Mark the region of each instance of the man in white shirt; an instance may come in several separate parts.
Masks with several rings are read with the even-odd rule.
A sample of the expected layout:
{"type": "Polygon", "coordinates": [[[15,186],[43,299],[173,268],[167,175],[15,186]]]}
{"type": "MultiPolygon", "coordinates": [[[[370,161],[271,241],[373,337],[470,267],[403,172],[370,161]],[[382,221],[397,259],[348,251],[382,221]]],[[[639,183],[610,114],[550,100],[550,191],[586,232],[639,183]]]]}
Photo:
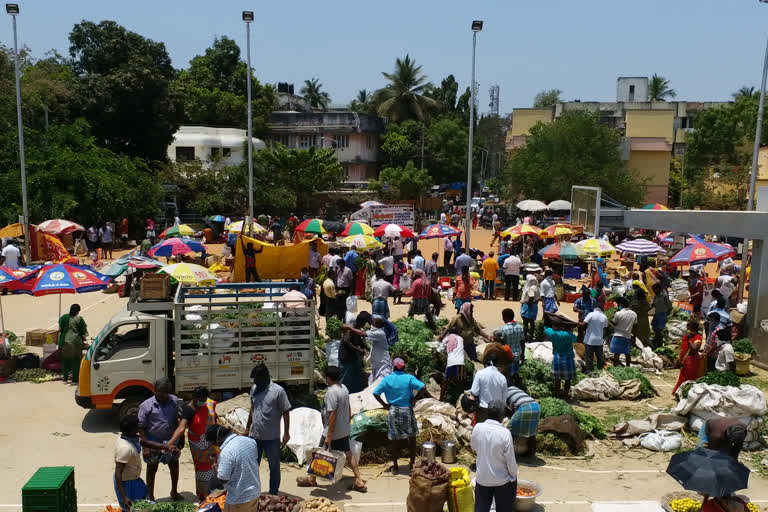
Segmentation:
{"type": "Polygon", "coordinates": [[[317,249],[317,242],[311,242],[309,248],[309,258],[308,263],[309,273],[310,277],[315,278],[317,275],[321,266],[322,257],[317,249]]]}
{"type": "Polygon", "coordinates": [[[735,290],[738,285],[739,276],[722,275],[717,278],[716,287],[720,292],[722,296],[726,302],[726,306],[730,306],[730,300],[731,296],[735,290]]]}
{"type": "Polygon", "coordinates": [[[519,257],[512,253],[503,263],[503,271],[505,283],[505,300],[509,302],[511,294],[513,301],[518,301],[520,291],[519,286],[520,274],[522,263],[519,257]]]}
{"type": "MultiPolygon", "coordinates": [[[[720,372],[731,371],[731,372],[735,371],[735,356],[733,347],[729,339],[726,340],[718,339],[717,343],[718,347],[718,351],[715,365],[715,369],[720,372]]],[[[725,333],[725,330],[720,330],[725,333]]],[[[730,337],[727,335],[723,337],[730,337]]]]}
{"type": "Polygon", "coordinates": [[[450,264],[453,254],[454,249],[453,244],[450,237],[443,237],[444,257],[444,266],[446,269],[450,268],[450,264]]]}
{"type": "Polygon", "coordinates": [[[392,255],[388,255],[377,261],[382,269],[384,278],[388,283],[392,284],[394,279],[394,258],[392,255]]]}
{"type": "Polygon", "coordinates": [[[2,258],[2,265],[10,267],[19,267],[22,260],[21,252],[17,246],[15,240],[11,240],[2,250],[1,254],[2,258]]]}
{"type": "Polygon", "coordinates": [[[471,395],[470,398],[478,401],[478,408],[475,416],[476,424],[484,421],[488,416],[488,408],[490,403],[494,401],[503,401],[505,396],[507,385],[506,379],[497,368],[498,360],[496,353],[491,353],[486,358],[485,363],[486,367],[475,374],[470,391],[471,395]]]}
{"type": "Polygon", "coordinates": [[[506,407],[503,398],[490,403],[488,409],[488,419],[481,423],[477,423],[471,434],[471,446],[477,455],[477,462],[475,496],[475,512],[490,512],[493,500],[496,512],[513,512],[516,508],[516,504],[518,467],[516,461],[512,435],[508,429],[501,424],[506,407]]]}
{"type": "Polygon", "coordinates": [[[402,241],[399,237],[395,237],[392,242],[392,255],[397,257],[398,256],[402,257],[404,248],[404,245],[402,241]]]}
{"type": "Polygon", "coordinates": [[[440,217],[440,224],[445,224],[447,220],[446,214],[445,212],[441,212],[440,217]]]}
{"type": "Polygon", "coordinates": [[[617,300],[619,310],[613,317],[614,333],[610,346],[610,351],[613,355],[613,367],[619,367],[619,356],[624,353],[626,360],[626,366],[629,367],[631,362],[630,351],[633,338],[633,330],[634,326],[637,322],[637,314],[628,307],[629,303],[625,297],[619,297],[617,300]]]}
{"type": "Polygon", "coordinates": [[[603,347],[604,343],[603,333],[608,321],[606,316],[599,307],[595,307],[580,323],[585,329],[584,341],[586,362],[586,373],[591,373],[593,369],[594,358],[596,357],[597,361],[598,370],[602,370],[605,365],[605,359],[603,347]]]}
{"type": "Polygon", "coordinates": [[[445,377],[441,386],[440,401],[443,401],[449,382],[458,382],[462,387],[465,379],[465,354],[463,342],[463,338],[458,335],[458,329],[454,326],[449,334],[444,337],[437,349],[438,352],[445,352],[447,355],[447,359],[445,377]]]}

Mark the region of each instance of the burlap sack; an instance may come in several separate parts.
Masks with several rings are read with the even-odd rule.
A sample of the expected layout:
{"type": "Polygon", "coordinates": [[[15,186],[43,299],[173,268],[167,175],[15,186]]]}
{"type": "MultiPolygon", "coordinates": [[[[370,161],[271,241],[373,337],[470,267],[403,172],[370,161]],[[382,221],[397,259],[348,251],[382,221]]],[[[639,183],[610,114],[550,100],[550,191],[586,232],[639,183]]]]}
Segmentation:
{"type": "Polygon", "coordinates": [[[413,468],[410,484],[409,492],[406,503],[408,512],[442,512],[443,508],[447,501],[450,484],[450,472],[446,469],[442,477],[434,478],[427,475],[421,465],[418,465],[413,468]]]}

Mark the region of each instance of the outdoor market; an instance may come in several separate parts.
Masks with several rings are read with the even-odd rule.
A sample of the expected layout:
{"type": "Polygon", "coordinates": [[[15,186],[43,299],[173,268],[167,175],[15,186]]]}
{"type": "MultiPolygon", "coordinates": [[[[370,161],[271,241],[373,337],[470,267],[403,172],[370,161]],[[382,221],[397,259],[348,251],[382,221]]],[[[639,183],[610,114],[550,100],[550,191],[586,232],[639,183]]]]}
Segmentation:
{"type": "MultiPolygon", "coordinates": [[[[109,510],[164,510],[166,502],[179,512],[227,510],[227,496],[253,496],[251,510],[321,511],[354,510],[382,486],[398,485],[402,503],[391,510],[495,510],[546,510],[564,500],[557,471],[621,474],[622,469],[659,474],[651,492],[634,492],[631,508],[608,504],[595,510],[677,511],[759,510],[768,500],[767,404],[768,374],[746,327],[751,251],[746,258],[719,233],[680,233],[630,229],[595,233],[568,218],[571,203],[525,200],[509,212],[480,205],[468,223],[463,210],[449,207],[419,219],[412,206],[368,202],[343,221],[260,215],[251,221],[213,214],[196,226],[174,222],[158,234],[153,219],[147,219],[144,239],[128,240],[120,224],[89,227],[58,218],[30,228],[31,262],[13,258],[26,238],[19,224],[2,229],[3,251],[0,308],[0,380],[8,393],[16,385],[67,386],[79,406],[112,426],[106,430],[120,434],[114,459],[101,461],[116,478],[102,478],[109,510]],[[36,325],[18,332],[19,318],[4,318],[3,308],[57,294],[36,325]],[[111,298],[97,324],[79,303],[97,295],[111,298]],[[471,247],[462,243],[471,222],[471,247]]],[[[38,482],[60,478],[61,500],[75,500],[75,471],[48,475],[43,468],[19,483],[23,499],[35,499],[38,482]]],[[[579,489],[580,497],[596,505],[602,500],[579,489]]]]}

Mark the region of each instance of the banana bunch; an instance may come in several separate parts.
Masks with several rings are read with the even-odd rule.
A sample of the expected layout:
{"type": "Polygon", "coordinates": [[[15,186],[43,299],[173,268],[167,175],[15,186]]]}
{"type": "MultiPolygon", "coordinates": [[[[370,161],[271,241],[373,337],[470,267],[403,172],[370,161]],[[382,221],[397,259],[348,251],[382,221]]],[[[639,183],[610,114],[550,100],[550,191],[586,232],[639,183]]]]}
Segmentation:
{"type": "Polygon", "coordinates": [[[54,373],[43,369],[37,368],[35,369],[22,369],[15,372],[12,378],[18,382],[26,382],[41,383],[56,380],[58,376],[54,373]]]}
{"type": "Polygon", "coordinates": [[[760,512],[758,507],[753,503],[751,503],[751,502],[747,504],[747,509],[748,507],[749,512],[760,512]]]}
{"type": "Polygon", "coordinates": [[[701,508],[701,502],[690,498],[681,498],[670,501],[669,505],[674,512],[698,512],[701,508]]]}

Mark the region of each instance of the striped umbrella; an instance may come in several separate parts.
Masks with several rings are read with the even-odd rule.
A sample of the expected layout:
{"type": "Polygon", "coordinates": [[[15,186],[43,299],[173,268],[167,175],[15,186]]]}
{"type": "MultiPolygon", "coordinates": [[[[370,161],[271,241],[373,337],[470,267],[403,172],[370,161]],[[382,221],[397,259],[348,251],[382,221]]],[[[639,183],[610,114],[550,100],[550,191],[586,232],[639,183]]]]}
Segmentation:
{"type": "Polygon", "coordinates": [[[159,272],[168,274],[180,283],[194,285],[206,286],[215,284],[216,278],[214,274],[204,267],[195,264],[181,263],[169,265],[162,268],[159,272]]]}
{"type": "Polygon", "coordinates": [[[644,206],[643,205],[643,209],[654,210],[669,210],[667,209],[669,208],[662,204],[656,203],[652,204],[648,204],[644,206]]]}
{"type": "Polygon", "coordinates": [[[384,237],[393,238],[397,237],[404,238],[413,238],[415,235],[409,228],[394,224],[385,224],[377,227],[374,232],[373,235],[380,238],[384,237]]]}
{"type": "MultiPolygon", "coordinates": [[[[244,221],[241,220],[230,224],[226,227],[229,233],[238,234],[242,234],[243,232],[247,232],[247,226],[244,221]]],[[[255,233],[263,233],[267,231],[265,227],[253,221],[252,226],[252,231],[255,233]]]]}
{"type": "Polygon", "coordinates": [[[88,267],[61,263],[45,265],[39,269],[37,273],[24,280],[18,288],[20,292],[37,296],[52,294],[65,294],[84,293],[101,290],[107,287],[110,280],[109,277],[95,271],[88,267]]]}
{"type": "Polygon", "coordinates": [[[519,225],[508,228],[501,233],[502,237],[510,236],[514,238],[521,236],[534,235],[532,236],[540,237],[541,229],[533,225],[525,223],[519,225]]]}
{"type": "Polygon", "coordinates": [[[193,236],[195,232],[192,228],[184,224],[171,226],[160,233],[159,238],[162,239],[183,236],[193,236]]]}
{"type": "Polygon", "coordinates": [[[342,239],[342,243],[348,246],[353,247],[358,250],[372,250],[384,247],[384,245],[373,237],[372,236],[359,234],[346,237],[347,238],[342,239]]]}
{"type": "Polygon", "coordinates": [[[559,224],[554,224],[540,231],[539,234],[540,238],[555,238],[563,236],[570,236],[574,234],[574,233],[569,224],[557,223],[559,224]]]}
{"type": "Polygon", "coordinates": [[[149,256],[156,257],[169,257],[173,255],[178,255],[193,252],[206,252],[206,247],[200,242],[187,238],[170,238],[153,246],[148,252],[149,256]]]}
{"type": "Polygon", "coordinates": [[[314,218],[316,219],[309,219],[302,222],[295,228],[295,232],[296,231],[307,233],[313,233],[321,235],[327,233],[323,226],[321,219],[314,218]]]}
{"type": "Polygon", "coordinates": [[[586,255],[583,249],[577,245],[569,242],[559,242],[547,246],[537,252],[542,258],[566,260],[575,260],[586,255]]]}
{"type": "Polygon", "coordinates": [[[596,238],[591,238],[589,239],[583,240],[577,243],[577,246],[581,247],[585,254],[598,256],[608,256],[614,253],[616,250],[610,243],[604,240],[596,238]]]}
{"type": "Polygon", "coordinates": [[[353,235],[372,235],[374,232],[373,228],[366,223],[362,222],[353,222],[347,224],[345,228],[340,234],[340,235],[345,237],[353,235]]]}
{"type": "Polygon", "coordinates": [[[665,252],[662,247],[655,243],[645,239],[635,239],[626,241],[616,246],[616,249],[622,252],[628,252],[641,255],[654,255],[660,252],[665,252]]]}
{"type": "Polygon", "coordinates": [[[459,230],[451,226],[443,224],[433,224],[428,226],[420,233],[419,238],[424,239],[439,238],[443,237],[460,236],[462,232],[459,230]]]}

